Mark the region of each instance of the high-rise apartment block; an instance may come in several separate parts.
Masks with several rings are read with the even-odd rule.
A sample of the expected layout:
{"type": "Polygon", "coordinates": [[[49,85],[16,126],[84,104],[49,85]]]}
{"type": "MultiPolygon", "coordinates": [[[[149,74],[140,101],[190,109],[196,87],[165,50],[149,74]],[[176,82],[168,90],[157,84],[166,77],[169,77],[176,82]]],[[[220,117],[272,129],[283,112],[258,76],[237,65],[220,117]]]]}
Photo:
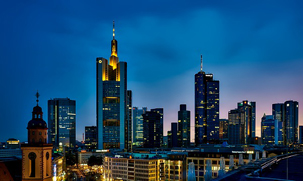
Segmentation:
{"type": "Polygon", "coordinates": [[[60,148],[61,152],[62,147],[74,148],[74,147],[76,143],[76,102],[75,100],[71,100],[68,98],[53,98],[55,99],[48,100],[48,128],[49,126],[48,142],[53,144],[56,149],[60,148]]]}
{"type": "Polygon", "coordinates": [[[195,142],[196,146],[202,144],[211,143],[215,143],[219,141],[219,81],[213,79],[213,74],[206,74],[202,69],[202,54],[201,57],[201,69],[195,76],[195,142]]]}
{"type": "Polygon", "coordinates": [[[160,148],[163,144],[163,108],[158,108],[154,109],[151,109],[151,111],[147,111],[145,112],[147,113],[143,114],[143,147],[148,148],[160,148]]]}
{"type": "Polygon", "coordinates": [[[282,122],[281,122],[273,117],[272,115],[266,115],[264,114],[263,118],[262,116],[261,127],[261,132],[262,144],[269,145],[274,145],[282,144],[282,122]]]}
{"type": "Polygon", "coordinates": [[[132,142],[134,146],[138,147],[142,147],[143,145],[143,117],[142,115],[146,113],[147,109],[146,107],[141,108],[143,109],[138,109],[138,107],[133,107],[133,113],[132,111],[133,117],[133,128],[132,130],[133,138],[132,142]]]}
{"type": "Polygon", "coordinates": [[[299,108],[298,103],[299,102],[290,100],[283,103],[273,104],[272,106],[272,110],[274,118],[282,122],[283,132],[283,144],[286,145],[291,144],[298,143],[298,106],[299,108]]]}
{"type": "Polygon", "coordinates": [[[228,116],[228,143],[231,144],[250,144],[252,143],[254,138],[255,138],[255,127],[256,103],[245,100],[239,103],[238,104],[238,108],[233,110],[229,111],[228,116]]]}
{"type": "Polygon", "coordinates": [[[115,38],[115,30],[113,27],[113,39],[111,42],[111,55],[109,61],[106,59],[101,57],[96,58],[97,76],[97,98],[96,105],[98,136],[98,149],[109,149],[113,148],[120,149],[128,149],[129,143],[129,135],[131,132],[129,129],[129,117],[127,107],[128,102],[130,99],[129,94],[127,94],[127,62],[119,62],[117,45],[117,41],[115,38]]]}
{"type": "Polygon", "coordinates": [[[189,147],[190,145],[190,111],[187,111],[186,108],[186,104],[182,104],[180,105],[180,109],[178,112],[178,132],[179,137],[178,142],[180,147],[189,147]]]}
{"type": "Polygon", "coordinates": [[[91,151],[92,150],[96,149],[97,147],[97,127],[95,126],[85,126],[85,143],[86,149],[91,151]]]}

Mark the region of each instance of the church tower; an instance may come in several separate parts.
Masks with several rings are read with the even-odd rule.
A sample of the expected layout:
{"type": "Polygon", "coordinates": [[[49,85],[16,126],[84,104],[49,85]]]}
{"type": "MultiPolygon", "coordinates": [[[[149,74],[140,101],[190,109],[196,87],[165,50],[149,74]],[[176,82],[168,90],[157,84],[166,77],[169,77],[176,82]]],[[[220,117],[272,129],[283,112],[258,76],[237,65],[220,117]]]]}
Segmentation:
{"type": "Polygon", "coordinates": [[[21,144],[22,156],[22,181],[52,181],[52,169],[51,171],[52,163],[52,151],[53,147],[52,144],[47,144],[47,126],[46,122],[42,119],[43,114],[42,109],[38,104],[39,93],[37,92],[36,96],[37,98],[37,105],[33,109],[32,116],[32,120],[29,121],[27,126],[28,132],[28,144],[21,144]]]}

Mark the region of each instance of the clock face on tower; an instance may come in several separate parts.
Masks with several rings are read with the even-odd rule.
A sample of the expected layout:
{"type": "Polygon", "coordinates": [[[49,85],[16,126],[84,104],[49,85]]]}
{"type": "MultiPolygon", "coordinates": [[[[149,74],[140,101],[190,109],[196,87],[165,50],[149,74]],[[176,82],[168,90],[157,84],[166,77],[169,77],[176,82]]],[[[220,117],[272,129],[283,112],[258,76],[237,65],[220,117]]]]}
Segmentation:
{"type": "Polygon", "coordinates": [[[28,158],[31,160],[35,160],[36,158],[36,154],[34,152],[30,152],[32,153],[29,153],[28,158]]]}
{"type": "Polygon", "coordinates": [[[49,152],[47,152],[46,154],[46,158],[48,161],[49,157],[49,152]]]}

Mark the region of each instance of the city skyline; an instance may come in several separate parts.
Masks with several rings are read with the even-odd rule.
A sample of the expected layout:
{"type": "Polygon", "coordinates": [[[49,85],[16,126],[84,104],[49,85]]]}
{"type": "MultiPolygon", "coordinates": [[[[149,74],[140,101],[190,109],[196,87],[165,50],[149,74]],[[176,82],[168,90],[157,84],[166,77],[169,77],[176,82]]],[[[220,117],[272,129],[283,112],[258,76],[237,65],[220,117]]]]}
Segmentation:
{"type": "MultiPolygon", "coordinates": [[[[1,24],[1,34],[5,36],[0,44],[1,50],[0,76],[3,87],[0,92],[2,96],[1,115],[0,141],[4,141],[11,137],[25,142],[27,134],[24,128],[31,117],[32,106],[35,102],[34,94],[38,90],[41,95],[39,105],[47,111],[47,99],[58,97],[63,98],[68,97],[77,101],[77,108],[76,138],[81,141],[85,126],[96,126],[96,101],[95,57],[108,56],[110,51],[112,20],[116,21],[116,36],[119,41],[119,59],[128,63],[128,89],[133,91],[133,107],[164,108],[164,136],[170,128],[170,122],[177,122],[179,104],[186,104],[191,114],[191,127],[194,128],[194,74],[198,72],[200,67],[200,54],[203,54],[203,70],[207,73],[213,73],[220,82],[220,119],[227,118],[228,111],[234,108],[238,101],[248,100],[256,102],[256,135],[261,136],[260,127],[263,114],[271,114],[272,104],[293,100],[302,103],[303,74],[299,71],[303,68],[303,52],[302,19],[301,2],[293,1],[287,3],[282,1],[272,4],[268,2],[256,2],[245,8],[246,3],[242,2],[233,7],[232,3],[219,5],[196,2],[192,5],[185,5],[181,2],[176,2],[165,14],[165,4],[157,10],[149,9],[148,5],[155,8],[156,4],[136,4],[143,7],[135,13],[124,7],[135,8],[123,3],[117,6],[120,12],[106,18],[102,14],[109,14],[113,3],[85,5],[78,2],[73,3],[63,2],[58,6],[44,2],[30,3],[20,1],[20,3],[2,2],[1,15],[7,17],[1,24]],[[92,11],[104,6],[104,12],[92,11]],[[14,130],[7,129],[19,124],[14,130]]],[[[299,125],[303,125],[302,110],[299,104],[299,125]]],[[[191,129],[191,141],[195,138],[191,129]]]]}

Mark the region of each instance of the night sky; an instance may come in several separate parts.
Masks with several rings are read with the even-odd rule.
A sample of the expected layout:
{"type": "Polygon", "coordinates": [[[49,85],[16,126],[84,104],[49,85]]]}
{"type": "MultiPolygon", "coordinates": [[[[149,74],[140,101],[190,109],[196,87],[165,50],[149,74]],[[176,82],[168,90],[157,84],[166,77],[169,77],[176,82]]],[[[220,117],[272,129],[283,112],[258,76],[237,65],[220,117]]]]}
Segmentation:
{"type": "Polygon", "coordinates": [[[47,121],[47,100],[51,98],[69,98],[75,100],[77,105],[76,130],[78,140],[82,140],[85,126],[96,125],[96,57],[110,58],[110,42],[112,38],[112,21],[115,20],[119,60],[128,62],[128,89],[133,90],[133,106],[153,108],[164,107],[164,134],[170,129],[170,122],[177,122],[177,113],[180,104],[185,103],[191,112],[191,125],[194,126],[194,74],[200,70],[200,54],[203,54],[203,68],[206,73],[213,73],[215,79],[220,80],[220,118],[227,118],[229,110],[236,108],[238,102],[244,100],[257,101],[256,135],[260,136],[260,122],[264,113],[271,114],[271,104],[294,100],[299,101],[299,124],[303,125],[303,85],[303,1],[232,1],[193,1],[189,2],[172,0],[164,1],[82,1],[69,0],[61,1],[19,0],[21,1],[0,1],[0,81],[1,85],[0,122],[0,142],[12,137],[23,141],[27,140],[27,124],[31,117],[32,108],[36,105],[35,93],[38,89],[41,95],[39,105],[43,108],[45,121],[47,121]]]}

